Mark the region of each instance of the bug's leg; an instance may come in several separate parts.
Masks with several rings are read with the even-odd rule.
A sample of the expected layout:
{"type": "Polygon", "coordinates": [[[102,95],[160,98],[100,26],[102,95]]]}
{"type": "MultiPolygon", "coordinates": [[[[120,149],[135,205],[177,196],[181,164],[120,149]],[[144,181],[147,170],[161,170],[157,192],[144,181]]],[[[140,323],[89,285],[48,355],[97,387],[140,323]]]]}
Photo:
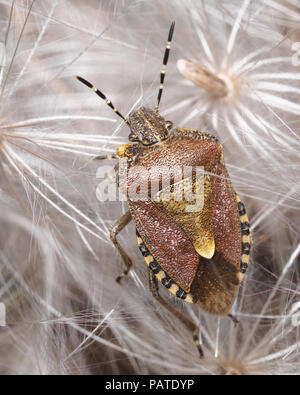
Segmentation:
{"type": "Polygon", "coordinates": [[[118,159],[118,156],[115,154],[108,154],[106,155],[102,155],[96,156],[92,159],[95,160],[107,160],[118,159]]]}
{"type": "Polygon", "coordinates": [[[193,339],[196,345],[199,352],[201,358],[204,356],[202,348],[199,341],[199,327],[189,318],[184,314],[178,311],[171,305],[167,301],[163,299],[159,293],[157,280],[152,272],[149,268],[149,286],[153,296],[156,300],[172,314],[178,318],[187,329],[193,333],[193,339]]]}
{"type": "Polygon", "coordinates": [[[233,321],[235,328],[239,323],[239,322],[237,318],[233,315],[232,314],[228,314],[228,317],[233,321]]]}
{"type": "Polygon", "coordinates": [[[121,256],[125,265],[125,269],[121,275],[117,277],[116,282],[120,283],[123,278],[128,274],[133,265],[133,261],[132,260],[127,254],[121,246],[116,238],[119,232],[121,232],[128,224],[132,219],[130,211],[127,211],[123,216],[119,218],[113,226],[110,231],[110,237],[111,239],[121,256]]]}

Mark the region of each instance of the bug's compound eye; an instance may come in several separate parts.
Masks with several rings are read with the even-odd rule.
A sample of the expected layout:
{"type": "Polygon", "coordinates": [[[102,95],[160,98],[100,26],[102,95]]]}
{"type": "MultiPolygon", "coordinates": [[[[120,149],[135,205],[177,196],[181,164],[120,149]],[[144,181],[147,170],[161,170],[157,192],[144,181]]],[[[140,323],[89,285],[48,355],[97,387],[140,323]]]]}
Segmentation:
{"type": "Polygon", "coordinates": [[[133,141],[138,141],[138,136],[134,133],[131,131],[128,137],[129,141],[135,142],[133,141]]]}
{"type": "Polygon", "coordinates": [[[170,121],[166,121],[166,126],[167,130],[171,130],[173,126],[173,123],[170,121]]]}

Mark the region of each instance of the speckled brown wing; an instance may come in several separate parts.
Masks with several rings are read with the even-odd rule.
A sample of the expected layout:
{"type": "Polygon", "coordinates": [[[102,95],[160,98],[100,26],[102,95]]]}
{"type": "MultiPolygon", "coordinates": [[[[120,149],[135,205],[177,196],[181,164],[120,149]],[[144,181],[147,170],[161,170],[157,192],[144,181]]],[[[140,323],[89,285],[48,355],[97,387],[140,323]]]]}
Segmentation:
{"type": "Polygon", "coordinates": [[[240,267],[241,251],[241,227],[237,203],[234,191],[226,169],[224,163],[219,163],[215,172],[216,176],[213,177],[213,227],[215,242],[215,248],[218,253],[221,253],[225,260],[235,266],[238,271],[240,267]]]}
{"type": "Polygon", "coordinates": [[[170,219],[154,202],[149,200],[145,201],[137,201],[129,203],[130,209],[138,231],[147,247],[162,268],[171,278],[177,284],[186,292],[190,292],[190,287],[195,276],[199,263],[199,256],[195,250],[193,245],[180,226],[170,219]]]}

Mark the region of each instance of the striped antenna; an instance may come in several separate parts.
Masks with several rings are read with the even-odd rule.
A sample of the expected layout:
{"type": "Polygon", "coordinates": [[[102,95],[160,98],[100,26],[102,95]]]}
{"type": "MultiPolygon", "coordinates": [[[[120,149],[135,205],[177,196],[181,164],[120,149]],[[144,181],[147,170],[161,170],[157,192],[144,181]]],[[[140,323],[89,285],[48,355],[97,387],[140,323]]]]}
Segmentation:
{"type": "Polygon", "coordinates": [[[78,76],[76,76],[77,79],[85,85],[94,91],[99,97],[103,99],[110,108],[112,108],[115,113],[119,116],[129,125],[130,125],[129,121],[117,110],[113,104],[100,90],[95,87],[89,82],[83,78],[78,76]]]}
{"type": "Polygon", "coordinates": [[[171,43],[173,35],[175,25],[175,21],[173,21],[171,25],[169,30],[168,39],[165,51],[163,60],[163,64],[162,69],[160,75],[160,84],[159,91],[158,95],[157,100],[156,110],[158,110],[163,90],[165,74],[165,72],[169,56],[170,48],[171,43]]]}

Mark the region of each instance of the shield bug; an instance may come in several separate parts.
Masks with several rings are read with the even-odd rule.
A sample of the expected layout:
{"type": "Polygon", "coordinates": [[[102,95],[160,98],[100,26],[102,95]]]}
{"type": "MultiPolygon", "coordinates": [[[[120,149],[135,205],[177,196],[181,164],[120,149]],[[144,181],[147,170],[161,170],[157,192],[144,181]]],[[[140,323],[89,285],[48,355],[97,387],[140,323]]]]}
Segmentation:
{"type": "MultiPolygon", "coordinates": [[[[125,270],[117,279],[118,283],[128,274],[133,265],[133,261],[117,240],[117,235],[132,220],[134,221],[138,246],[149,269],[150,288],[153,295],[161,304],[178,318],[193,334],[201,356],[203,355],[198,338],[198,326],[189,318],[169,304],[159,293],[158,283],[162,283],[172,294],[185,302],[199,305],[206,312],[220,316],[229,316],[233,321],[237,322],[230,312],[240,284],[248,267],[250,250],[250,227],[244,205],[234,190],[225,166],[222,145],[216,137],[208,133],[176,127],[160,115],[158,110],[163,90],[165,74],[175,23],[170,26],[160,77],[160,84],[156,107],[152,109],[142,107],[125,118],[104,94],[83,78],[76,77],[84,84],[95,91],[130,127],[129,143],[119,147],[116,154],[112,156],[101,156],[97,159],[123,158],[126,162],[126,175],[122,190],[126,193],[129,210],[115,224],[111,230],[111,239],[118,250],[125,264],[125,270]],[[194,168],[203,168],[203,193],[202,208],[195,212],[187,209],[189,204],[186,199],[178,200],[175,192],[182,183],[191,191],[197,192],[194,168]],[[135,183],[134,169],[147,169],[144,185],[150,186],[144,199],[132,199],[127,192],[135,183]],[[192,168],[192,176],[186,184],[186,179],[174,178],[174,168],[184,170],[185,167],[192,168]],[[164,199],[167,189],[163,186],[162,176],[171,171],[168,199],[164,199]],[[156,178],[157,191],[153,196],[152,174],[156,178]],[[164,169],[157,174],[157,169],[164,169]]],[[[125,170],[118,167],[118,174],[125,170]]]]}

